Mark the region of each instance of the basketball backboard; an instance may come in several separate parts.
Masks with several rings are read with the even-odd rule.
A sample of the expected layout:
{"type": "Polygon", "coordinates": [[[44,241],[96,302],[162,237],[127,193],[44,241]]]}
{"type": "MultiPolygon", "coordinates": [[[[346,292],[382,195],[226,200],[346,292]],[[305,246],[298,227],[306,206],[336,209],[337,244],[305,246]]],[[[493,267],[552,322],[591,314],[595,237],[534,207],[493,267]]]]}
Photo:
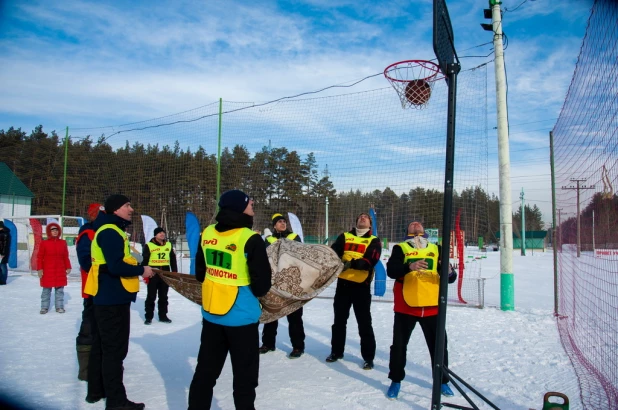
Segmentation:
{"type": "Polygon", "coordinates": [[[434,0],[433,7],[434,20],[433,23],[433,44],[434,52],[438,60],[438,64],[443,74],[446,76],[448,64],[454,64],[456,56],[454,45],[454,37],[450,18],[445,0],[434,0]]]}

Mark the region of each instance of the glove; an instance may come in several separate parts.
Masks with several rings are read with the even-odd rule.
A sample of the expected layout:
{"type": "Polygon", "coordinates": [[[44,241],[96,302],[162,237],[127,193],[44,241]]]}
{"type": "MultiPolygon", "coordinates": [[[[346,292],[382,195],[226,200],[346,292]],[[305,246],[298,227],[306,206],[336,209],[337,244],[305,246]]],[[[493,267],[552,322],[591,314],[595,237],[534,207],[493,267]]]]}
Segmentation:
{"type": "Polygon", "coordinates": [[[343,271],[350,269],[351,267],[352,262],[350,261],[344,263],[343,271]]]}
{"type": "Polygon", "coordinates": [[[351,268],[357,270],[366,270],[366,267],[363,259],[353,259],[351,262],[351,268]]]}
{"type": "Polygon", "coordinates": [[[448,283],[450,284],[454,283],[457,279],[458,276],[454,268],[451,265],[448,277],[448,283]]]}

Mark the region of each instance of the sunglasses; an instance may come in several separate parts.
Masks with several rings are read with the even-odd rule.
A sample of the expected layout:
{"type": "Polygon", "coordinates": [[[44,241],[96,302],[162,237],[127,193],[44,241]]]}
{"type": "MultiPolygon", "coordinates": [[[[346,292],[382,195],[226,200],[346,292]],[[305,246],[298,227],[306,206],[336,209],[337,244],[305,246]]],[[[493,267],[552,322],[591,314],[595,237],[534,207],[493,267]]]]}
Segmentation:
{"type": "Polygon", "coordinates": [[[51,228],[50,231],[58,231],[58,228],[51,228]]]}

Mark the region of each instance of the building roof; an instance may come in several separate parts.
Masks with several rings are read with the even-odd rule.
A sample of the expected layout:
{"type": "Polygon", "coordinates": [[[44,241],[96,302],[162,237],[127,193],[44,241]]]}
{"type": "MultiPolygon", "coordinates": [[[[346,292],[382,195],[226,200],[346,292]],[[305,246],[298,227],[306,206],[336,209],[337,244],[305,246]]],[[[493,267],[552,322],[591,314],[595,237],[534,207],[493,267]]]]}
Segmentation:
{"type": "Polygon", "coordinates": [[[36,196],[28,188],[11,170],[4,162],[0,162],[0,195],[12,195],[24,197],[34,198],[36,196]]]}

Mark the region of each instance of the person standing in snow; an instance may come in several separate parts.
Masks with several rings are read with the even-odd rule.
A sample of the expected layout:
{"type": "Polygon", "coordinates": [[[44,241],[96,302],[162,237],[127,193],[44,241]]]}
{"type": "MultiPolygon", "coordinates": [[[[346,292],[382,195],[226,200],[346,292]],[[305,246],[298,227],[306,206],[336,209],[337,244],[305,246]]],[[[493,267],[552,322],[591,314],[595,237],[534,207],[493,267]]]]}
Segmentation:
{"type": "Polygon", "coordinates": [[[6,285],[8,277],[8,269],[7,265],[10,254],[11,249],[11,239],[10,230],[4,226],[4,222],[0,220],[0,285],[6,285]]]}
{"type": "MultiPolygon", "coordinates": [[[[288,331],[292,346],[292,351],[288,357],[292,359],[301,357],[304,352],[305,344],[305,335],[302,317],[303,313],[303,308],[301,307],[287,316],[288,324],[288,331]]],[[[274,233],[266,239],[266,247],[274,243],[278,240],[283,238],[299,242],[302,242],[299,235],[288,230],[286,221],[281,213],[275,213],[272,217],[272,221],[274,233]]],[[[278,324],[278,319],[277,320],[264,324],[262,334],[262,345],[260,348],[260,354],[264,354],[275,350],[275,346],[278,324]]]]}
{"type": "Polygon", "coordinates": [[[353,307],[358,326],[361,348],[361,354],[364,360],[363,369],[368,370],[373,369],[376,349],[376,343],[371,314],[371,303],[372,297],[370,287],[374,274],[374,268],[380,260],[381,250],[381,244],[380,239],[371,233],[371,217],[366,213],[360,213],[356,220],[356,226],[351,231],[342,233],[331,247],[344,262],[344,268],[338,277],[334,301],[334,323],[332,327],[331,353],[325,360],[330,363],[335,362],[344,357],[347,322],[351,307],[353,307]]]}
{"type": "Polygon", "coordinates": [[[93,342],[89,360],[87,402],[95,403],[106,397],[106,410],[141,410],[145,408],[144,403],[136,403],[128,400],[123,380],[124,368],[123,363],[129,348],[130,326],[130,304],[135,301],[139,288],[139,275],[148,278],[154,274],[150,266],[139,266],[137,261],[130,251],[129,241],[125,231],[126,227],[131,224],[131,218],[134,211],[131,206],[130,199],[123,195],[116,194],[108,197],[104,202],[105,214],[101,220],[95,220],[96,233],[92,241],[91,250],[92,264],[85,287],[85,293],[93,296],[94,312],[98,336],[93,342]]]}
{"type": "Polygon", "coordinates": [[[40,279],[40,286],[43,288],[41,296],[41,307],[40,314],[45,314],[49,311],[51,302],[51,289],[55,288],[55,307],[57,313],[65,313],[64,304],[64,288],[67,284],[67,277],[71,271],[71,264],[69,258],[67,244],[65,240],[61,239],[62,233],[60,225],[54,222],[46,225],[47,239],[41,242],[37,257],[37,261],[38,275],[40,279]]]}
{"type": "MultiPolygon", "coordinates": [[[[177,265],[176,256],[171,244],[166,237],[166,231],[160,227],[156,227],[153,233],[154,237],[144,246],[142,266],[149,266],[169,272],[177,272],[177,265]]],[[[158,314],[159,322],[166,323],[173,323],[168,317],[168,295],[169,287],[158,274],[147,280],[147,296],[145,302],[145,325],[150,325],[154,316],[155,301],[158,293],[158,314]]]]}
{"type": "Polygon", "coordinates": [[[87,211],[89,222],[85,223],[80,229],[75,243],[78,260],[80,267],[82,286],[83,309],[82,314],[82,320],[79,332],[76,338],[76,346],[78,361],[78,380],[87,381],[89,357],[94,338],[93,332],[96,332],[96,325],[94,319],[94,309],[92,297],[84,292],[84,288],[87,280],[87,276],[92,263],[91,256],[91,244],[94,237],[95,231],[92,224],[104,207],[98,203],[91,203],[88,207],[87,211]]]}
{"type": "Polygon", "coordinates": [[[220,209],[216,217],[217,224],[208,226],[201,234],[195,264],[195,277],[202,285],[202,332],[196,367],[189,391],[188,406],[189,410],[207,409],[211,407],[214,387],[225,363],[228,353],[231,358],[233,377],[233,398],[236,409],[248,410],[254,408],[259,375],[259,333],[258,329],[261,307],[258,297],[266,295],[271,286],[271,270],[264,242],[259,234],[251,230],[254,215],[253,200],[241,190],[230,190],[221,195],[218,205],[220,209]]]}
{"type": "MultiPolygon", "coordinates": [[[[407,347],[411,334],[417,323],[421,326],[430,355],[433,371],[434,365],[436,334],[438,319],[438,301],[440,278],[440,247],[427,241],[422,223],[418,221],[414,221],[409,224],[405,240],[399,244],[394,246],[390,257],[387,263],[387,275],[396,281],[393,288],[394,300],[394,310],[393,343],[390,349],[389,372],[388,377],[392,382],[387,392],[387,398],[396,399],[399,393],[401,382],[405,376],[405,371],[407,347]]],[[[447,373],[443,371],[441,391],[443,396],[454,396],[448,384],[450,379],[447,373]]],[[[444,355],[443,363],[448,369],[448,355],[446,335],[445,334],[444,355]]],[[[449,283],[453,283],[458,277],[452,270],[449,276],[449,283]]]]}

